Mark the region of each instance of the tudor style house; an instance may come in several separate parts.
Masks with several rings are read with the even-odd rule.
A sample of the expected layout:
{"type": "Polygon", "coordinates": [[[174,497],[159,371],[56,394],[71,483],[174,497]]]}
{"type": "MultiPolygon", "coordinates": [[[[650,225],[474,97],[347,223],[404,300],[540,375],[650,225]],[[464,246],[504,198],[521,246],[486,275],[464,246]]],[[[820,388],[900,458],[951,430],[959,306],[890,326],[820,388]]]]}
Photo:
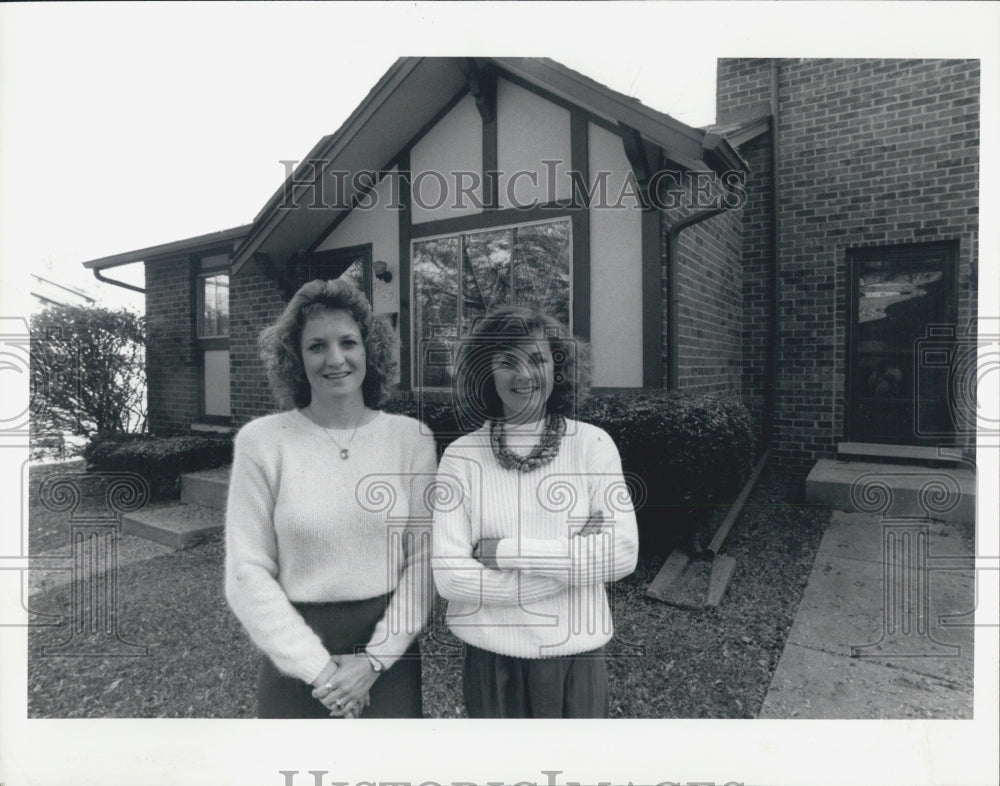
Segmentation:
{"type": "Polygon", "coordinates": [[[235,427],[273,409],[255,344],[259,330],[275,318],[301,282],[346,275],[366,292],[376,312],[388,316],[400,336],[400,390],[416,396],[447,392],[454,349],[479,315],[503,302],[533,303],[559,317],[592,346],[594,387],[605,392],[668,389],[729,393],[745,401],[778,463],[802,474],[843,445],[969,447],[972,431],[955,405],[963,347],[975,346],[979,69],[977,61],[723,59],[718,66],[717,124],[694,129],[549,60],[506,58],[405,58],[396,62],[337,132],[318,141],[249,225],[84,263],[105,281],[109,269],[134,262],[145,265],[150,429],[156,434],[235,427]]]}

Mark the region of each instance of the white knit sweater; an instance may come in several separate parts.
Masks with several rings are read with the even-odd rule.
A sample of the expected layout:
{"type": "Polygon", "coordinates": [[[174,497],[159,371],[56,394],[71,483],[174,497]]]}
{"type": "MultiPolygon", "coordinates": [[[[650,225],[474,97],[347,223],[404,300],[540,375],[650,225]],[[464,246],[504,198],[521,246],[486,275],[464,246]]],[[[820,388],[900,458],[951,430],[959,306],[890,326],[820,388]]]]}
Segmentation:
{"type": "Polygon", "coordinates": [[[367,648],[388,667],[400,658],[425,623],[430,607],[431,583],[429,565],[431,516],[426,505],[426,491],[437,470],[434,443],[429,431],[417,420],[381,412],[352,436],[352,430],[327,432],[296,409],[256,419],[243,427],[236,437],[226,516],[226,598],[250,636],[282,672],[311,683],[325,666],[330,655],[290,602],[357,601],[394,592],[385,616],[379,623],[367,648]],[[336,441],[350,449],[350,457],[342,461],[336,441]]]}
{"type": "Polygon", "coordinates": [[[628,576],[635,568],[639,548],[636,521],[615,444],[602,429],[570,419],[555,461],[527,473],[500,468],[491,450],[488,425],[455,441],[446,451],[438,471],[439,492],[435,515],[433,568],[437,589],[449,602],[446,622],[457,638],[483,649],[510,656],[536,658],[575,654],[597,648],[611,639],[614,629],[604,584],[628,576]],[[498,538],[497,569],[486,569],[471,556],[474,546],[483,538],[498,538]],[[594,516],[603,516],[602,531],[582,536],[574,535],[594,516]]]}

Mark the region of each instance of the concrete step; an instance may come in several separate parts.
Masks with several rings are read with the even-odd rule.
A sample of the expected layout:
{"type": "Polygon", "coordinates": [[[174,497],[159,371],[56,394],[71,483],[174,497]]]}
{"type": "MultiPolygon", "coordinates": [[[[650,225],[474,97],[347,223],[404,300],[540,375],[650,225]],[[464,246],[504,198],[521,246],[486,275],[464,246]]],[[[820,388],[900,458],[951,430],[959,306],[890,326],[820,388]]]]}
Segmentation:
{"type": "Polygon", "coordinates": [[[230,470],[229,466],[215,468],[186,473],[181,476],[181,503],[224,510],[226,503],[230,470]]]}
{"type": "Polygon", "coordinates": [[[206,537],[223,529],[224,523],[224,512],[216,508],[172,502],[147,505],[142,510],[122,516],[122,532],[142,537],[176,548],[180,548],[193,545],[206,537]]]}
{"type": "Polygon", "coordinates": [[[837,445],[837,460],[842,461],[857,461],[882,462],[929,466],[960,466],[966,463],[966,453],[961,447],[933,447],[874,443],[844,442],[837,445]]]}
{"type": "Polygon", "coordinates": [[[817,462],[806,479],[805,493],[807,502],[849,512],[878,513],[885,517],[918,517],[971,526],[975,520],[975,475],[969,468],[941,467],[935,468],[859,461],[846,462],[824,459],[817,462]]]}

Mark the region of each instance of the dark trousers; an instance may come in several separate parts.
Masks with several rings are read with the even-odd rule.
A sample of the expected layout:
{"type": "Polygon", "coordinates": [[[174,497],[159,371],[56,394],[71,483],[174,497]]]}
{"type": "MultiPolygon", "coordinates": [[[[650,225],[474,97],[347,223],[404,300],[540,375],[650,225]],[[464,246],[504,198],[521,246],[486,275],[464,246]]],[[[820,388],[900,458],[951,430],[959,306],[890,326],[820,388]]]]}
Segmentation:
{"type": "MultiPolygon", "coordinates": [[[[325,647],[333,654],[354,655],[357,648],[363,648],[370,640],[376,624],[386,611],[388,595],[372,599],[334,603],[294,603],[306,622],[320,637],[325,647]]],[[[370,691],[371,704],[361,714],[360,718],[422,718],[420,649],[415,640],[403,657],[378,677],[370,691]]],[[[258,717],[271,719],[308,718],[329,718],[329,710],[318,700],[312,697],[313,686],[280,672],[266,656],[262,659],[258,676],[258,717]]]]}
{"type": "Polygon", "coordinates": [[[466,644],[463,677],[463,693],[469,718],[608,718],[609,713],[608,676],[604,648],[574,655],[539,659],[518,658],[494,653],[466,644]]]}

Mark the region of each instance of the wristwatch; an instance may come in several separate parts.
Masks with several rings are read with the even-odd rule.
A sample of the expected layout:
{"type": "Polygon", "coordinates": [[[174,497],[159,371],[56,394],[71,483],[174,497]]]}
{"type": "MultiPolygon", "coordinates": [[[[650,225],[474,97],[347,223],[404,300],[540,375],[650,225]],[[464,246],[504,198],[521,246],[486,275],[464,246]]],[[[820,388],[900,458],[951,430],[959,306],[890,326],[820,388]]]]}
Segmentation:
{"type": "Polygon", "coordinates": [[[382,673],[384,670],[384,666],[380,660],[367,650],[365,650],[365,654],[373,671],[378,674],[382,673]]]}

